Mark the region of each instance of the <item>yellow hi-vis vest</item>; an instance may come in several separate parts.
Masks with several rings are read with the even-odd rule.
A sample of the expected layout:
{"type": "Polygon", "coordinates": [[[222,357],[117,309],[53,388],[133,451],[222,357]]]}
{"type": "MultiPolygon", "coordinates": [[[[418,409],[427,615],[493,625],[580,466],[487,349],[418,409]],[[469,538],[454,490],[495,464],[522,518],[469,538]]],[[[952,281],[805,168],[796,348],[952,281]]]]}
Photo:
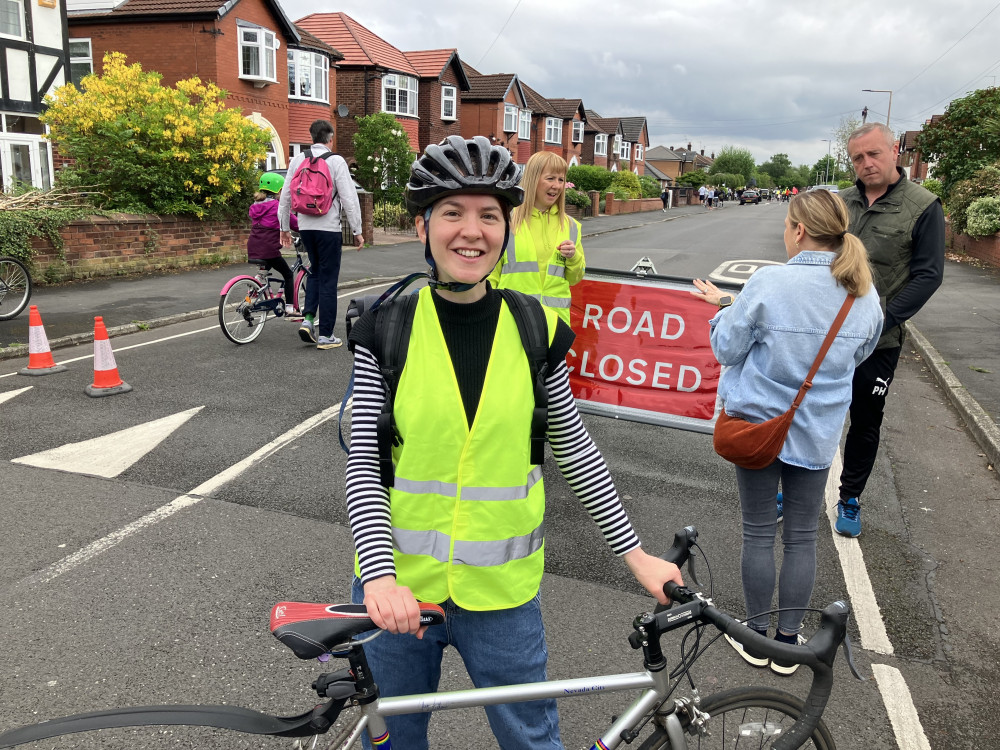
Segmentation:
{"type": "MultiPolygon", "coordinates": [[[[571,288],[565,277],[566,271],[565,258],[556,250],[550,256],[543,283],[540,277],[538,252],[526,220],[509,243],[501,259],[501,274],[497,288],[513,289],[538,299],[544,307],[553,309],[566,323],[570,324],[571,288]]],[[[560,231],[557,245],[568,239],[576,244],[579,234],[579,223],[567,216],[566,224],[560,231]]]]}
{"type": "MultiPolygon", "coordinates": [[[[394,414],[402,445],[394,446],[395,480],[390,492],[390,510],[397,583],[408,586],[419,601],[439,603],[449,599],[467,610],[509,609],[525,603],[536,595],[543,572],[544,530],[544,493],[541,467],[530,463],[529,450],[534,394],[529,366],[514,317],[503,301],[480,401],[470,430],[456,377],[429,288],[420,290],[406,360],[394,402],[394,414]]],[[[550,345],[558,322],[552,311],[545,311],[550,345]]]]}

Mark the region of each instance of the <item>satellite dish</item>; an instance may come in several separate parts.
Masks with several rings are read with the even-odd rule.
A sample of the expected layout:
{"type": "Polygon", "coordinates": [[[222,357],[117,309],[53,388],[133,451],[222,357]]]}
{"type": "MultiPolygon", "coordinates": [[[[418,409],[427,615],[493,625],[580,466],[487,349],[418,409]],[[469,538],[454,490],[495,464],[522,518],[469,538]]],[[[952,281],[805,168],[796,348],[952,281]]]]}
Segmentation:
{"type": "Polygon", "coordinates": [[[347,106],[343,104],[339,104],[337,108],[337,113],[339,117],[347,117],[349,113],[349,110],[347,106]]]}

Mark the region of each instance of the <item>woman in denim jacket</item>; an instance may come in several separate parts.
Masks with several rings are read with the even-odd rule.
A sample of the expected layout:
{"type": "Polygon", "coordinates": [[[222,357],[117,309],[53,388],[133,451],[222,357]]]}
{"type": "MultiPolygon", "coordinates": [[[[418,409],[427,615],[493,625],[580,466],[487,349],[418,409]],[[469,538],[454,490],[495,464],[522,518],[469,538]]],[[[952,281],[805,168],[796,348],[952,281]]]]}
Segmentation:
{"type": "MultiPolygon", "coordinates": [[[[749,626],[763,634],[767,632],[776,576],[774,546],[778,520],[776,498],[780,482],[783,492],[783,562],[778,580],[778,618],[776,640],[799,643],[804,609],[808,606],[815,580],[817,529],[829,468],[837,450],[851,396],[853,369],[872,353],[881,331],[883,316],[863,243],[848,231],[848,213],[842,199],[824,189],[799,194],[790,201],[783,239],[789,259],[786,265],[764,267],[753,275],[730,306],[722,308],[710,322],[712,349],[724,369],[717,391],[727,414],[756,423],[777,417],[790,407],[848,293],[857,297],[794,418],[778,459],[763,470],[736,468],[743,523],[742,579],[749,626]]],[[[718,306],[723,295],[712,283],[695,280],[695,295],[718,306]]],[[[765,668],[769,662],[730,639],[731,645],[752,665],[765,668]]],[[[770,662],[770,668],[778,674],[793,674],[797,665],[770,662]]]]}

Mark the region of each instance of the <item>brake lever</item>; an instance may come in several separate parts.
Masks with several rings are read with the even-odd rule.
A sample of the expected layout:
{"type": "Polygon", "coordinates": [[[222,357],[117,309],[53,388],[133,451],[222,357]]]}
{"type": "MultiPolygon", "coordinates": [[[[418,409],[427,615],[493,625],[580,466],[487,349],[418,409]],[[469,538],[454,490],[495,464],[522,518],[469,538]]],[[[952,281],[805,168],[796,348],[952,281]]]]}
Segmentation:
{"type": "Polygon", "coordinates": [[[697,578],[695,568],[695,558],[696,556],[692,554],[688,560],[687,568],[690,575],[692,581],[699,586],[701,585],[699,580],[697,578]]]}
{"type": "Polygon", "coordinates": [[[849,634],[845,631],[842,646],[847,663],[854,677],[860,681],[867,681],[867,679],[859,673],[854,663],[851,643],[849,634]]]}

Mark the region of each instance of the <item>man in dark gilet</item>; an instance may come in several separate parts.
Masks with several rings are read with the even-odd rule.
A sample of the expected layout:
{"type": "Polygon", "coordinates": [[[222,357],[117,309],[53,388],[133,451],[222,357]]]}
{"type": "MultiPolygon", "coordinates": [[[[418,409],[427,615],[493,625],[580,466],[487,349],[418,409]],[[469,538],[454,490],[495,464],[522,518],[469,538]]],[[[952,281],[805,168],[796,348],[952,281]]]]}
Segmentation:
{"type": "Polygon", "coordinates": [[[856,129],[848,138],[848,150],[857,178],[856,185],[840,193],[847,205],[850,216],[849,231],[859,237],[866,247],[885,314],[883,332],[874,353],[855,370],[849,428],[845,446],[836,532],[855,538],[861,534],[860,498],[875,462],[887,393],[898,362],[905,333],[904,323],[919,311],[940,285],[943,279],[945,223],[941,202],[934,194],[911,182],[896,164],[898,145],[892,131],[882,123],[871,123],[856,129]]]}

